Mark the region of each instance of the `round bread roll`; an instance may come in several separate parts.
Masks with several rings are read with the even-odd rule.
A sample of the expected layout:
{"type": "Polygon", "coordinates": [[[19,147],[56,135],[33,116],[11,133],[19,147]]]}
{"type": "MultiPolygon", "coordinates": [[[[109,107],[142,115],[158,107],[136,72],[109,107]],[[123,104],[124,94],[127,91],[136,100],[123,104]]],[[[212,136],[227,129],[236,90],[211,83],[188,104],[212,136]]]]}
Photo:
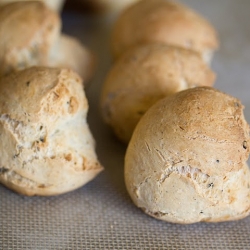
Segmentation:
{"type": "Polygon", "coordinates": [[[101,97],[101,108],[103,117],[106,123],[110,125],[119,139],[126,143],[129,142],[135,127],[138,122],[143,115],[155,102],[164,97],[185,89],[197,86],[212,86],[216,76],[202,59],[199,54],[193,51],[178,47],[155,43],[153,44],[139,45],[128,50],[119,58],[111,69],[104,84],[101,97]]]}
{"type": "Polygon", "coordinates": [[[143,0],[132,6],[123,12],[116,22],[113,32],[111,45],[114,56],[117,57],[130,46],[137,44],[152,42],[161,42],[195,50],[199,52],[207,63],[209,63],[212,57],[213,52],[218,46],[218,42],[216,32],[212,26],[202,17],[190,9],[178,3],[164,0],[143,0]]]}
{"type": "Polygon", "coordinates": [[[31,67],[31,68],[16,72],[0,79],[0,132],[1,136],[0,145],[0,183],[17,192],[26,195],[40,195],[44,196],[61,194],[79,188],[91,180],[103,169],[98,160],[94,149],[95,145],[94,140],[90,132],[86,119],[88,104],[83,89],[81,78],[75,73],[68,69],[60,69],[41,67],[31,67]]]}
{"type": "Polygon", "coordinates": [[[92,74],[93,68],[93,55],[75,39],[60,34],[61,22],[57,13],[47,8],[42,2],[36,1],[28,2],[17,2],[6,5],[0,8],[0,35],[1,39],[0,44],[0,76],[8,74],[12,71],[19,70],[33,66],[51,66],[69,68],[77,72],[86,82],[92,74]]]}
{"type": "Polygon", "coordinates": [[[198,87],[180,92],[161,100],[149,109],[136,128],[127,150],[125,160],[125,180],[128,191],[134,203],[149,215],[161,220],[177,223],[214,222],[240,219],[250,214],[250,172],[246,162],[249,155],[249,127],[243,115],[243,107],[237,99],[209,87],[198,87]]]}
{"type": "MultiPolygon", "coordinates": [[[[43,2],[51,9],[58,12],[62,10],[63,5],[65,1],[66,0],[41,0],[39,1],[43,2]]],[[[0,0],[0,6],[14,2],[33,1],[31,0],[0,0]]]]}

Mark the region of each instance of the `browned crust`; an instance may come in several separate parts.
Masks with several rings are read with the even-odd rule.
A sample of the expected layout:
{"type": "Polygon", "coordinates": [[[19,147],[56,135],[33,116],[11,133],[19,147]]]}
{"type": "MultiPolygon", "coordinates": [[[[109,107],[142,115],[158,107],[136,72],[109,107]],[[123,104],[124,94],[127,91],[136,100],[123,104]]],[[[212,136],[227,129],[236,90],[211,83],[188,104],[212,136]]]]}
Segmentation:
{"type": "Polygon", "coordinates": [[[125,52],[115,63],[108,74],[102,90],[101,100],[102,114],[104,119],[113,129],[118,137],[123,141],[127,143],[130,139],[136,125],[145,112],[157,101],[162,98],[184,89],[199,86],[212,86],[215,79],[215,74],[202,60],[198,53],[179,47],[175,47],[164,44],[153,43],[142,46],[138,45],[125,52]]]}
{"type": "Polygon", "coordinates": [[[137,125],[127,150],[125,160],[125,182],[129,193],[135,204],[153,217],[170,222],[188,224],[202,221],[213,222],[236,220],[248,216],[250,212],[250,171],[246,162],[248,158],[250,145],[249,126],[244,118],[243,107],[239,100],[210,87],[198,87],[191,89],[185,90],[163,99],[150,108],[137,125]]]}
{"type": "Polygon", "coordinates": [[[94,178],[94,177],[104,169],[100,164],[95,153],[95,143],[87,124],[86,119],[88,108],[88,103],[84,93],[81,78],[71,70],[67,69],[63,69],[40,67],[33,67],[28,69],[14,73],[0,79],[0,132],[1,136],[0,147],[0,182],[19,193],[27,195],[56,195],[71,191],[82,186],[94,178]]]}
{"type": "Polygon", "coordinates": [[[116,22],[113,32],[111,44],[112,50],[115,57],[119,56],[124,51],[129,47],[136,44],[141,44],[151,42],[162,42],[193,49],[201,53],[217,49],[219,44],[216,32],[209,22],[202,17],[201,16],[185,6],[175,2],[160,0],[149,0],[145,1],[140,1],[123,12],[116,22]]]}

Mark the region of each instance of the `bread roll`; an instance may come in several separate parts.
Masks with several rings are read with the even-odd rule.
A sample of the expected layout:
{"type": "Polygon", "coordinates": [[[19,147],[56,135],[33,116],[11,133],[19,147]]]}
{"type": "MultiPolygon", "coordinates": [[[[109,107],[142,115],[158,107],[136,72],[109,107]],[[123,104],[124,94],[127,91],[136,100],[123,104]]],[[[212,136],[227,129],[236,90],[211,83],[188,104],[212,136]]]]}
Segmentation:
{"type": "MultiPolygon", "coordinates": [[[[64,0],[40,0],[40,1],[45,3],[48,7],[55,11],[59,11],[58,12],[62,10],[64,2],[66,1],[64,0]]],[[[0,0],[0,6],[2,6],[6,4],[14,2],[30,1],[32,0],[0,0]]]]}
{"type": "Polygon", "coordinates": [[[54,67],[67,67],[72,69],[80,74],[83,79],[87,82],[90,80],[94,72],[96,62],[94,54],[89,50],[82,45],[78,39],[62,34],[59,39],[59,40],[54,46],[51,52],[48,65],[54,67]]]}
{"type": "Polygon", "coordinates": [[[19,70],[33,66],[50,66],[70,68],[76,71],[86,82],[92,74],[93,68],[93,55],[77,41],[72,38],[60,35],[61,26],[61,21],[57,13],[47,8],[42,2],[37,1],[27,2],[19,2],[6,5],[0,9],[0,35],[1,39],[0,44],[0,75],[5,75],[12,71],[19,70]]]}
{"type": "Polygon", "coordinates": [[[0,145],[0,183],[19,193],[26,195],[56,195],[71,191],[82,186],[94,178],[103,169],[98,160],[94,149],[95,145],[94,140],[90,132],[86,119],[88,108],[88,104],[83,89],[82,82],[79,76],[71,70],[65,69],[58,69],[39,67],[33,67],[28,69],[14,73],[0,79],[0,132],[1,136],[0,145]]]}
{"type": "Polygon", "coordinates": [[[249,127],[243,115],[243,107],[239,100],[209,87],[198,87],[183,91],[159,101],[143,116],[135,130],[127,150],[125,160],[125,180],[128,192],[135,204],[151,216],[164,221],[189,224],[202,221],[211,222],[234,220],[246,217],[250,212],[250,172],[246,162],[248,158],[250,141],[249,134],[249,127]]]}
{"type": "Polygon", "coordinates": [[[101,98],[101,108],[103,117],[106,123],[110,125],[113,129],[118,138],[124,142],[128,143],[135,127],[138,122],[143,115],[155,102],[164,97],[185,89],[197,86],[212,86],[215,79],[215,75],[204,62],[198,53],[193,51],[178,47],[169,46],[165,44],[147,44],[145,45],[139,45],[130,49],[119,58],[111,69],[103,86],[101,98]]]}
{"type": "Polygon", "coordinates": [[[117,57],[124,51],[133,45],[151,42],[161,42],[173,45],[176,45],[195,50],[199,52],[207,63],[209,63],[212,57],[213,52],[218,46],[218,41],[216,32],[212,26],[202,17],[190,9],[178,3],[164,0],[143,0],[132,6],[123,12],[116,22],[113,32],[111,45],[114,56],[117,57]]]}

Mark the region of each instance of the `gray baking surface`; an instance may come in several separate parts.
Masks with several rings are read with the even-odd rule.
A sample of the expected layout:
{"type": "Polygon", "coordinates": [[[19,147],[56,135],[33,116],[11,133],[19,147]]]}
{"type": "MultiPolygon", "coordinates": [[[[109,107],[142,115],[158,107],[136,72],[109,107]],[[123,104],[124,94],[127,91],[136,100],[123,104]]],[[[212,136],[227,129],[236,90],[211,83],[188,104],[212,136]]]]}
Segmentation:
{"type": "MultiPolygon", "coordinates": [[[[97,144],[97,152],[105,170],[93,181],[76,191],[56,197],[26,197],[16,194],[0,185],[0,250],[14,249],[12,250],[30,249],[34,250],[61,249],[177,249],[181,250],[186,249],[234,249],[250,249],[250,217],[239,221],[213,224],[201,223],[190,225],[180,225],[161,222],[146,215],[133,205],[126,191],[123,178],[123,163],[125,148],[113,135],[108,127],[103,124],[99,111],[99,99],[100,89],[111,62],[111,57],[108,50],[111,18],[107,19],[80,15],[72,13],[63,13],[64,32],[76,36],[91,47],[98,55],[98,68],[95,76],[87,92],[90,107],[89,116],[89,123],[97,144]]],[[[221,46],[214,59],[212,66],[217,73],[217,81],[215,87],[223,91],[240,98],[245,106],[245,114],[249,123],[250,119],[250,27],[249,22],[250,0],[186,0],[182,1],[197,10],[211,21],[219,32],[221,46]]]]}

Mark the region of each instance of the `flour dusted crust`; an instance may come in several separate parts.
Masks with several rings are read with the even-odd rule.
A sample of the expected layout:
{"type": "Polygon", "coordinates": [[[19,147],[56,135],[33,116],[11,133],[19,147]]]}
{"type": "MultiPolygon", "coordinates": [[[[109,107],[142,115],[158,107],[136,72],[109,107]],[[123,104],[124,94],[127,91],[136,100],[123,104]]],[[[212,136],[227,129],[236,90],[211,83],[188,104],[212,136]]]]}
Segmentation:
{"type": "Polygon", "coordinates": [[[86,120],[88,105],[82,86],[81,78],[77,74],[70,70],[66,69],[56,69],[40,67],[34,67],[11,74],[4,78],[0,79],[0,132],[1,136],[0,145],[0,182],[15,191],[27,195],[55,195],[64,193],[73,190],[82,186],[94,178],[103,169],[96,157],[94,140],[91,134],[86,120]]]}
{"type": "Polygon", "coordinates": [[[250,172],[246,162],[249,155],[249,127],[244,118],[242,105],[237,99],[209,87],[198,87],[177,93],[158,102],[146,113],[137,126],[128,147],[125,159],[125,180],[128,192],[136,205],[155,218],[176,223],[193,223],[201,221],[214,222],[240,219],[250,214],[250,172]]]}
{"type": "MultiPolygon", "coordinates": [[[[66,1],[64,0],[39,0],[44,3],[50,8],[55,11],[61,11],[64,3],[66,1]]],[[[0,0],[0,6],[14,2],[29,1],[34,1],[32,0],[0,0]]]]}
{"type": "Polygon", "coordinates": [[[25,2],[17,2],[6,5],[0,8],[0,75],[5,75],[13,71],[19,70],[33,66],[50,66],[70,68],[76,71],[85,81],[89,79],[93,71],[93,56],[80,42],[73,38],[61,34],[61,21],[57,13],[49,9],[41,1],[27,1],[25,2]]]}
{"type": "Polygon", "coordinates": [[[179,47],[169,46],[165,44],[153,43],[152,44],[140,45],[134,47],[125,52],[115,63],[108,74],[102,90],[101,101],[102,114],[104,119],[113,129],[118,138],[127,143],[129,142],[135,127],[138,122],[143,115],[155,102],[164,97],[185,89],[197,86],[212,86],[216,76],[202,59],[199,54],[193,51],[179,47]]]}
{"type": "Polygon", "coordinates": [[[124,51],[132,45],[150,42],[163,42],[169,44],[177,45],[195,50],[201,53],[205,61],[209,62],[212,56],[213,51],[218,47],[218,41],[216,32],[212,26],[202,17],[187,7],[178,3],[164,0],[148,0],[144,1],[140,1],[123,12],[116,22],[113,32],[111,45],[114,56],[117,57],[124,51]]]}

